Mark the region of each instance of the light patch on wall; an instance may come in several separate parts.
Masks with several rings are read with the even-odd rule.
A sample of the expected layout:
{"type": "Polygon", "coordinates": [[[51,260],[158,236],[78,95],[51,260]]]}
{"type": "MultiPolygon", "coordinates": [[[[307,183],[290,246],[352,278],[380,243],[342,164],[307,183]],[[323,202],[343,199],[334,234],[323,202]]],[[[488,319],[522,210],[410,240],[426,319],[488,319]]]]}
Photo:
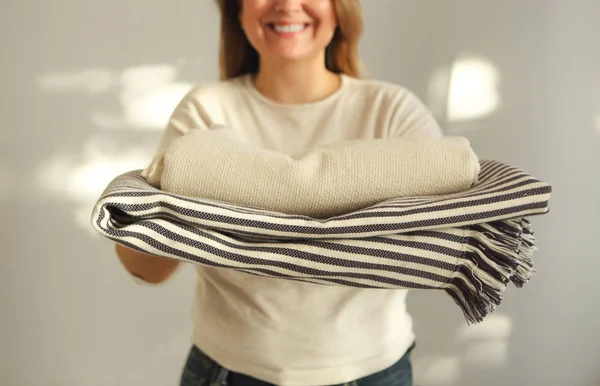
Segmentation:
{"type": "Polygon", "coordinates": [[[465,362],[470,365],[481,366],[501,366],[507,362],[508,344],[506,340],[489,340],[471,344],[468,349],[465,355],[465,362]]]}
{"type": "Polygon", "coordinates": [[[146,130],[163,130],[170,116],[178,103],[193,86],[192,84],[176,81],[179,71],[178,67],[171,65],[153,65],[149,66],[136,66],[124,69],[119,76],[119,87],[116,91],[121,109],[119,113],[100,111],[94,111],[91,115],[92,123],[98,127],[111,130],[126,128],[132,128],[146,130]]]}
{"type": "Polygon", "coordinates": [[[121,76],[122,88],[120,94],[120,100],[123,110],[124,119],[130,125],[138,128],[149,129],[163,129],[170,115],[178,103],[191,88],[192,84],[180,83],[176,82],[177,69],[172,66],[143,66],[126,69],[121,76]]]}
{"type": "Polygon", "coordinates": [[[73,93],[100,94],[108,92],[116,86],[117,80],[113,73],[107,69],[97,68],[92,68],[69,73],[51,73],[41,74],[37,79],[37,85],[40,90],[48,92],[63,93],[73,93]]]}
{"type": "Polygon", "coordinates": [[[42,163],[38,173],[39,179],[43,189],[59,194],[63,198],[77,202],[87,202],[96,199],[113,177],[128,170],[144,168],[152,155],[148,150],[139,148],[121,149],[112,139],[105,137],[92,137],[85,143],[80,157],[66,154],[60,154],[51,159],[42,163]]]}
{"type": "Polygon", "coordinates": [[[467,364],[472,365],[492,366],[501,365],[505,363],[507,359],[507,343],[513,330],[513,321],[505,314],[497,313],[488,316],[485,320],[478,324],[464,327],[458,331],[457,340],[460,343],[465,344],[466,350],[464,359],[467,364]]]}
{"type": "Polygon", "coordinates": [[[600,132],[600,113],[598,113],[595,118],[594,121],[594,125],[599,134],[600,132]]]}
{"type": "Polygon", "coordinates": [[[421,384],[431,386],[445,386],[457,384],[460,379],[462,372],[460,360],[456,357],[450,356],[439,356],[437,357],[429,358],[425,361],[414,361],[415,369],[415,384],[421,384]]]}
{"type": "Polygon", "coordinates": [[[428,107],[437,119],[444,121],[447,119],[448,93],[449,86],[452,69],[451,66],[445,66],[435,70],[428,84],[428,107]]]}
{"type": "Polygon", "coordinates": [[[500,103],[500,98],[498,86],[500,81],[498,70],[490,61],[473,55],[461,56],[453,65],[450,72],[448,93],[447,112],[446,111],[448,122],[457,122],[468,121],[478,119],[489,115],[496,111],[500,103]]]}
{"type": "Polygon", "coordinates": [[[493,340],[502,339],[507,340],[510,336],[512,332],[513,324],[511,320],[507,315],[498,313],[487,316],[481,323],[462,327],[457,334],[457,342],[468,342],[486,340],[493,340]]]}
{"type": "Polygon", "coordinates": [[[126,68],[120,73],[104,69],[90,69],[69,73],[54,73],[44,74],[38,77],[38,86],[42,91],[58,93],[76,93],[92,95],[108,94],[117,99],[118,111],[113,111],[109,108],[99,107],[90,112],[90,120],[93,125],[102,129],[113,130],[131,129],[159,131],[164,129],[169,117],[178,103],[194,85],[177,81],[180,65],[162,64],[153,65],[135,66],[126,68]]]}
{"type": "Polygon", "coordinates": [[[93,205],[111,180],[122,173],[146,167],[153,154],[148,149],[138,148],[122,148],[110,138],[97,136],[89,139],[85,144],[80,155],[59,154],[41,163],[36,174],[39,187],[42,191],[50,193],[55,199],[68,202],[73,207],[72,214],[75,223],[90,231],[90,218],[93,205]]]}

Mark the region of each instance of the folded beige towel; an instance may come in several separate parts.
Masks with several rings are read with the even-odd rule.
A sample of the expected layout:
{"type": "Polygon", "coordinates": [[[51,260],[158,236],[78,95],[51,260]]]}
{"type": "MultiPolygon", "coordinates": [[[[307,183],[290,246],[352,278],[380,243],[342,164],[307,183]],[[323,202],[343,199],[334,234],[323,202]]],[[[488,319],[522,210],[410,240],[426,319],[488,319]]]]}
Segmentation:
{"type": "Polygon", "coordinates": [[[412,196],[430,196],[451,194],[468,189],[476,183],[480,168],[480,164],[467,139],[460,137],[427,138],[407,137],[347,141],[324,145],[309,149],[293,157],[274,151],[260,148],[235,138],[228,128],[208,130],[193,130],[174,141],[166,151],[154,159],[152,163],[142,174],[150,184],[166,192],[288,214],[306,215],[315,218],[326,218],[368,207],[389,199],[412,196]]]}

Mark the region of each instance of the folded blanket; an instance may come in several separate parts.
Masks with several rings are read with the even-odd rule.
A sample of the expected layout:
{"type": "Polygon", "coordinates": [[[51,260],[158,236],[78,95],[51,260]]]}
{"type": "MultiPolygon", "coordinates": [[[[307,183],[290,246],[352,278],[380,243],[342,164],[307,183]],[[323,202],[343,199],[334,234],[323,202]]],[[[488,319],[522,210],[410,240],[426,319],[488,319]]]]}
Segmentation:
{"type": "Polygon", "coordinates": [[[291,157],[281,153],[253,146],[236,138],[231,130],[225,129],[193,130],[173,142],[165,153],[158,156],[144,172],[144,176],[154,186],[168,192],[290,214],[306,215],[315,218],[327,218],[370,206],[389,199],[416,195],[425,196],[455,193],[467,189],[476,183],[480,165],[467,139],[460,137],[428,138],[409,137],[344,141],[308,149],[291,157]]]}
{"type": "Polygon", "coordinates": [[[371,288],[404,289],[437,289],[446,291],[462,309],[468,322],[479,322],[501,302],[503,292],[510,281],[520,287],[533,275],[532,254],[535,248],[533,233],[527,216],[547,213],[551,187],[520,169],[498,161],[482,160],[476,184],[456,193],[432,196],[409,196],[382,201],[372,206],[324,219],[247,207],[230,203],[191,197],[164,191],[151,186],[138,170],[114,178],[93,208],[92,221],[94,228],[107,238],[139,251],[205,265],[235,269],[252,274],[324,284],[371,288]]]}

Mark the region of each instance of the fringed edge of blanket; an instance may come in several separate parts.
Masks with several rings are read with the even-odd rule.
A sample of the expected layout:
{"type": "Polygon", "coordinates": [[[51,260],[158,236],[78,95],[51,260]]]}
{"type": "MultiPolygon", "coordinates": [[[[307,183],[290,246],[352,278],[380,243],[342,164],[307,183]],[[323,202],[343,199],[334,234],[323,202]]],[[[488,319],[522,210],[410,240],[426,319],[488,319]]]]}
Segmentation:
{"type": "Polygon", "coordinates": [[[456,274],[452,279],[446,291],[462,309],[469,324],[480,322],[500,304],[507,286],[511,282],[517,287],[521,287],[530,280],[535,272],[533,265],[533,255],[536,250],[534,234],[528,218],[520,218],[473,225],[466,228],[464,254],[459,260],[456,274]]]}

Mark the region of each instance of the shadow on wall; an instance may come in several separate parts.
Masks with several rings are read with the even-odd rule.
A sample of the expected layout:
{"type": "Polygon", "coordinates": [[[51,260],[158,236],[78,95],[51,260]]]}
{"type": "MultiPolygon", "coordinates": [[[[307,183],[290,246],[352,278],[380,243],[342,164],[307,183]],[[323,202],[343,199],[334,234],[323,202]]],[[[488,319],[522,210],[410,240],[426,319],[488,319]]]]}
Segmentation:
{"type": "MultiPolygon", "coordinates": [[[[414,359],[415,384],[422,386],[456,386],[461,385],[471,368],[502,368],[507,362],[508,346],[513,324],[508,314],[498,311],[490,315],[482,322],[476,325],[468,326],[462,314],[456,310],[452,300],[446,295],[429,293],[428,291],[413,291],[409,297],[409,306],[414,317],[417,342],[414,359]]],[[[501,105],[500,84],[500,75],[498,69],[490,60],[473,53],[464,53],[457,56],[453,63],[439,69],[433,73],[428,86],[427,103],[448,135],[461,135],[465,132],[479,128],[479,121],[496,113],[501,105]]]]}
{"type": "Polygon", "coordinates": [[[102,69],[89,69],[67,74],[61,73],[42,74],[37,81],[38,90],[44,94],[110,95],[118,98],[114,111],[99,110],[91,111],[90,122],[96,133],[86,138],[79,153],[74,154],[56,153],[51,158],[42,161],[36,171],[37,185],[42,191],[49,193],[57,200],[66,201],[73,204],[72,217],[78,227],[95,237],[100,237],[90,226],[89,221],[92,207],[106,186],[115,176],[131,170],[144,168],[153,155],[153,147],[144,142],[140,143],[139,137],[124,141],[113,133],[118,130],[124,130],[162,132],[165,124],[176,105],[193,85],[177,81],[178,67],[171,65],[158,65],[126,68],[120,74],[102,69]]]}

